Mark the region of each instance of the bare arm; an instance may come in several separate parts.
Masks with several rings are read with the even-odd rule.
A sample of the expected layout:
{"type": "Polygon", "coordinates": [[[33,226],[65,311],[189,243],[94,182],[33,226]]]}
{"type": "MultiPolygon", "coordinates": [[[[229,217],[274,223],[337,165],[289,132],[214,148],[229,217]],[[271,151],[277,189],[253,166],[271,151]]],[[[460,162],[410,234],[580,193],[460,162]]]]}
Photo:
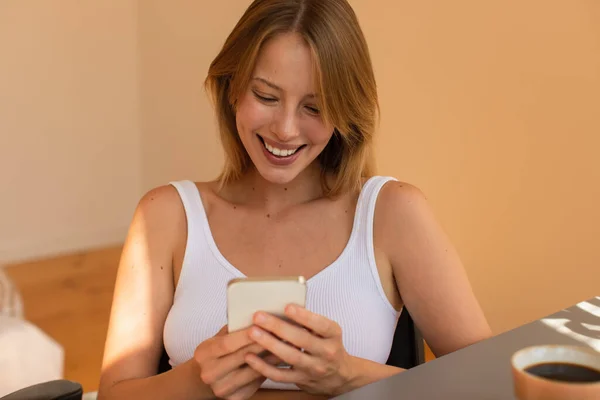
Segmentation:
{"type": "Polygon", "coordinates": [[[382,364],[369,360],[356,357],[352,357],[351,362],[351,374],[347,384],[339,392],[344,393],[362,387],[366,385],[394,375],[404,371],[404,369],[388,365],[382,364]]]}
{"type": "Polygon", "coordinates": [[[376,217],[376,232],[379,236],[377,241],[391,263],[397,287],[404,303],[435,355],[440,356],[454,351],[491,336],[491,330],[475,297],[463,266],[456,251],[436,220],[424,196],[417,188],[404,183],[390,182],[382,189],[378,202],[379,213],[376,217]]]}
{"type": "Polygon", "coordinates": [[[185,240],[186,224],[185,215],[178,196],[174,188],[166,186],[155,189],[144,196],[137,207],[122,254],[117,276],[106,343],[99,388],[99,399],[129,399],[133,398],[174,399],[193,399],[210,398],[211,393],[208,387],[201,382],[200,373],[192,360],[179,366],[164,374],[156,375],[160,356],[163,348],[162,335],[165,320],[172,303],[174,291],[172,256],[176,240],[185,240]]]}

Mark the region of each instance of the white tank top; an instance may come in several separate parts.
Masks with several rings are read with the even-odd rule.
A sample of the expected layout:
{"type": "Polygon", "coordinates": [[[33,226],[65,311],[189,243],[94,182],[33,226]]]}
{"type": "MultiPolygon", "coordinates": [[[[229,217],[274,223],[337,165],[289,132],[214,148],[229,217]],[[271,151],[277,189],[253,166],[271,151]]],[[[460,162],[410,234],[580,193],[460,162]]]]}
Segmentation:
{"type": "MultiPolygon", "coordinates": [[[[356,208],[352,231],[345,248],[335,261],[307,281],[307,309],[337,322],[342,327],[344,348],[351,355],[384,364],[388,358],[399,313],[393,307],[384,293],[375,261],[373,242],[373,223],[376,200],[382,185],[395,178],[377,176],[369,179],[362,188],[356,208]]],[[[227,323],[226,310],[226,287],[229,280],[245,276],[221,254],[214,240],[197,186],[191,181],[170,182],[178,191],[186,213],[188,230],[186,249],[173,303],[164,325],[164,345],[172,366],[176,366],[192,358],[196,347],[205,340],[213,336],[227,323]]],[[[262,388],[287,389],[298,389],[295,385],[276,383],[268,380],[263,383],[262,388]]]]}

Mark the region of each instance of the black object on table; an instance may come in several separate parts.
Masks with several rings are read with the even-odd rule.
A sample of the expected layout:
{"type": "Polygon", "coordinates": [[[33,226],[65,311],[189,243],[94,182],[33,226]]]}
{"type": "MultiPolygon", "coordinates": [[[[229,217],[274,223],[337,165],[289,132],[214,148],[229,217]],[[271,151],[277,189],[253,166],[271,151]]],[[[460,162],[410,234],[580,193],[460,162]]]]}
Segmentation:
{"type": "Polygon", "coordinates": [[[67,380],[55,380],[30,386],[26,388],[19,390],[1,398],[0,400],[82,400],[83,391],[82,386],[78,383],[67,380]]]}

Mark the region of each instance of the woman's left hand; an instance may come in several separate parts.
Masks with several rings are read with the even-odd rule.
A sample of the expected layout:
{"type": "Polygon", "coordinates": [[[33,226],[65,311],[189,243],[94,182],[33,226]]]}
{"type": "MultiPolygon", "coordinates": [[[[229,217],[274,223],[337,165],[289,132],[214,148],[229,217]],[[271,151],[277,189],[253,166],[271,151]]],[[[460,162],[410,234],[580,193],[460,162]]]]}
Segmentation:
{"type": "Polygon", "coordinates": [[[340,326],[335,322],[323,316],[313,313],[302,307],[294,305],[288,305],[285,311],[288,318],[300,326],[297,326],[267,313],[259,312],[254,315],[254,326],[249,331],[250,337],[257,343],[286,363],[292,368],[278,368],[267,363],[255,355],[249,353],[246,357],[246,361],[249,366],[266,377],[276,382],[295,383],[300,389],[313,394],[336,395],[345,392],[353,379],[353,369],[354,358],[347,353],[342,342],[342,331],[340,326]]]}

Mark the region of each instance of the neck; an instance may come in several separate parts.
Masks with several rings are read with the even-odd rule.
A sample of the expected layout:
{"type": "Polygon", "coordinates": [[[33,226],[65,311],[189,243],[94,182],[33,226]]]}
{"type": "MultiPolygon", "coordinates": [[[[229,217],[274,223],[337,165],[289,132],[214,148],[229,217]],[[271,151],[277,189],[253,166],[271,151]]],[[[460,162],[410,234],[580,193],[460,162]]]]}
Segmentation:
{"type": "Polygon", "coordinates": [[[320,169],[317,162],[315,162],[300,174],[291,182],[284,184],[276,184],[265,180],[255,168],[250,169],[237,181],[225,186],[223,195],[231,201],[237,203],[250,205],[256,207],[262,208],[266,211],[274,214],[287,208],[317,199],[323,197],[323,191],[321,186],[320,169]]]}

